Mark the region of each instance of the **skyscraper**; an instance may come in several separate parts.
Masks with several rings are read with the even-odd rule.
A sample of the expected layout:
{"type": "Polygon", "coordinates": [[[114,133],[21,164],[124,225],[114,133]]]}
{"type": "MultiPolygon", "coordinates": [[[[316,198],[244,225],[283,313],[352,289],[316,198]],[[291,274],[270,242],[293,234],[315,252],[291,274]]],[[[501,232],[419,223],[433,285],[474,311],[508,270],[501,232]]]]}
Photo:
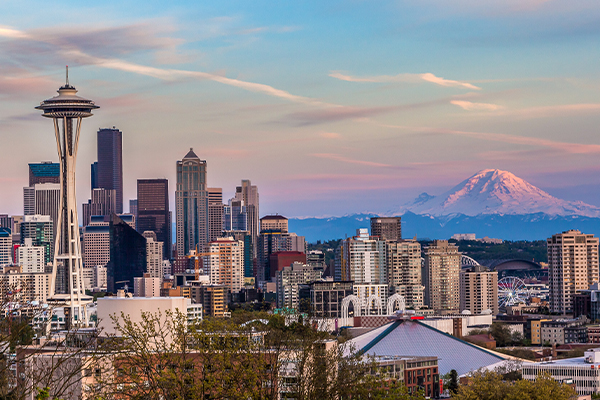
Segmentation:
{"type": "MultiPolygon", "coordinates": [[[[176,206],[177,248],[178,256],[188,255],[191,250],[195,250],[197,245],[200,251],[208,241],[207,200],[207,166],[206,161],[200,160],[191,147],[190,150],[182,160],[177,162],[176,206]]],[[[140,209],[138,197],[138,214],[140,209]]]]}
{"type": "Polygon", "coordinates": [[[162,259],[169,259],[171,255],[171,225],[169,209],[169,192],[167,179],[137,179],[137,210],[136,227],[138,232],[152,231],[156,233],[157,241],[163,243],[163,248],[162,259]]]}
{"type": "Polygon", "coordinates": [[[548,262],[549,268],[550,312],[563,313],[571,313],[573,309],[573,296],[581,290],[588,290],[593,283],[598,282],[599,276],[599,264],[598,255],[599,239],[591,234],[584,234],[577,230],[570,230],[560,234],[556,234],[547,240],[548,262]]]}
{"type": "Polygon", "coordinates": [[[370,219],[371,225],[371,236],[380,238],[381,240],[394,241],[396,242],[402,239],[401,230],[401,217],[375,217],[370,219]]]}
{"type": "Polygon", "coordinates": [[[109,227],[110,243],[110,260],[107,266],[107,291],[114,293],[125,285],[133,287],[134,281],[134,277],[142,277],[147,270],[146,257],[146,246],[147,240],[125,221],[116,215],[112,214],[109,227]]]}
{"type": "Polygon", "coordinates": [[[208,212],[208,242],[213,241],[222,236],[223,228],[223,214],[224,210],[222,190],[221,188],[207,188],[208,212]]]}
{"type": "Polygon", "coordinates": [[[112,128],[103,128],[98,131],[97,136],[97,182],[98,188],[113,189],[116,191],[116,213],[119,214],[123,212],[123,175],[122,152],[122,132],[114,127],[112,128]]]}
{"type": "Polygon", "coordinates": [[[57,184],[60,183],[60,164],[47,161],[39,163],[29,163],[29,187],[33,187],[35,184],[48,183],[53,183],[57,184]]]}
{"type": "Polygon", "coordinates": [[[129,202],[129,213],[133,215],[134,216],[136,221],[137,221],[138,217],[138,200],[136,199],[130,199],[129,202]]]}
{"type": "Polygon", "coordinates": [[[236,187],[235,199],[243,201],[241,205],[246,207],[248,230],[252,239],[253,247],[253,254],[257,254],[257,247],[259,231],[259,196],[257,186],[251,185],[251,180],[241,180],[241,186],[236,187]]]}
{"type": "Polygon", "coordinates": [[[235,199],[229,199],[229,204],[224,206],[223,225],[223,231],[248,231],[248,217],[246,207],[242,205],[243,201],[235,199]]]}
{"type": "Polygon", "coordinates": [[[110,261],[110,242],[109,223],[104,221],[104,218],[99,216],[93,216],[88,226],[85,226],[83,231],[84,265],[85,268],[92,268],[98,266],[104,266],[110,261]]]}
{"type": "Polygon", "coordinates": [[[91,164],[91,188],[92,190],[98,188],[98,163],[97,161],[91,164]]]}
{"type": "Polygon", "coordinates": [[[109,216],[113,213],[116,213],[116,190],[112,189],[96,188],[91,191],[91,199],[82,205],[82,222],[83,226],[89,225],[92,216],[109,216]]]}
{"type": "Polygon", "coordinates": [[[422,272],[423,284],[425,287],[425,304],[437,311],[458,312],[460,304],[460,287],[459,282],[460,262],[461,254],[455,244],[449,243],[445,240],[436,240],[429,246],[424,248],[424,267],[422,272]]]}

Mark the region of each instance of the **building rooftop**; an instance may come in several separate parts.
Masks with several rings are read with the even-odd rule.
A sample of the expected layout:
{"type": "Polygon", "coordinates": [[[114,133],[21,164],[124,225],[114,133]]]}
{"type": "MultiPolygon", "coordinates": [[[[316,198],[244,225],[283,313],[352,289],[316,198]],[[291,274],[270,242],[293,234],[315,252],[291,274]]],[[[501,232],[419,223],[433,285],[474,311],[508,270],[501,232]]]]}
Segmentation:
{"type": "Polygon", "coordinates": [[[264,219],[274,219],[287,220],[289,219],[281,215],[267,215],[259,219],[262,221],[264,219]]]}
{"type": "Polygon", "coordinates": [[[350,340],[357,350],[369,355],[378,356],[398,356],[409,355],[423,357],[438,357],[439,372],[444,375],[454,368],[460,375],[504,361],[505,358],[419,322],[418,320],[396,320],[350,340]]]}
{"type": "Polygon", "coordinates": [[[199,158],[195,153],[193,150],[193,148],[190,148],[189,152],[185,155],[183,159],[199,159],[199,158]]]}

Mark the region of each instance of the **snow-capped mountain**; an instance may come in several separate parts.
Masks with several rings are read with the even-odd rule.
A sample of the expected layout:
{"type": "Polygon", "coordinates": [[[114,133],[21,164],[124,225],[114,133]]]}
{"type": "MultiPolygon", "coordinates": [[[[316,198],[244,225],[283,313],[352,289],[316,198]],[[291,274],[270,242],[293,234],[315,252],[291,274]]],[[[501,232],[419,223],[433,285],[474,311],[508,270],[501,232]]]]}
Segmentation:
{"type": "Polygon", "coordinates": [[[461,214],[472,216],[484,214],[501,214],[516,215],[542,213],[549,215],[600,217],[600,207],[593,206],[580,201],[574,202],[556,198],[509,172],[495,169],[486,169],[477,173],[445,193],[438,196],[431,196],[425,193],[421,194],[414,202],[406,206],[405,210],[418,214],[426,214],[434,216],[461,214]]]}

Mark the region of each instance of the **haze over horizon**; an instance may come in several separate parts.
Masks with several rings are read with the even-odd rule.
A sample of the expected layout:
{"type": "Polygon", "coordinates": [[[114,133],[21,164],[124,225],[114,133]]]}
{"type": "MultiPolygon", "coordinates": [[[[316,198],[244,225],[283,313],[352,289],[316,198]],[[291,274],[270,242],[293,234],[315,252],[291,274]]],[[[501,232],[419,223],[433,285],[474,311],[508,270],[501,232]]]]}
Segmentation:
{"type": "Polygon", "coordinates": [[[195,2],[107,2],[92,5],[66,1],[49,7],[43,2],[3,3],[3,16],[0,20],[0,140],[4,151],[0,161],[0,213],[21,214],[28,163],[57,159],[52,124],[32,108],[53,95],[64,82],[64,66],[70,65],[70,81],[82,95],[102,107],[83,123],[77,167],[78,205],[90,198],[90,163],[96,160],[96,130],[113,125],[123,131],[124,203],[135,197],[137,178],[169,178],[171,195],[175,189],[175,164],[192,146],[200,158],[207,160],[209,187],[222,187],[226,202],[242,179],[249,179],[260,189],[260,214],[277,213],[292,217],[392,211],[424,191],[437,196],[482,169],[495,168],[509,171],[557,197],[600,206],[600,137],[597,133],[600,122],[600,8],[595,1],[566,2],[537,0],[490,2],[459,0],[442,3],[428,0],[378,2],[350,1],[289,3],[224,1],[208,5],[195,2]]]}

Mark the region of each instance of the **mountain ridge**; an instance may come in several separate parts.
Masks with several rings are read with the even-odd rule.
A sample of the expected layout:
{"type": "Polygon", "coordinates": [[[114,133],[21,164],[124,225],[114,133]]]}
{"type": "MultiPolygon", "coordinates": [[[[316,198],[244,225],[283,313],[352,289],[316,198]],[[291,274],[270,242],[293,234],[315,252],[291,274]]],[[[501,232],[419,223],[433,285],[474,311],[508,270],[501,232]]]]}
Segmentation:
{"type": "Polygon", "coordinates": [[[412,202],[401,208],[401,212],[409,211],[418,214],[439,216],[459,214],[473,216],[484,214],[496,214],[519,215],[534,214],[539,212],[550,215],[600,217],[600,208],[580,201],[567,201],[555,197],[507,171],[495,169],[486,169],[478,172],[447,191],[437,196],[432,196],[424,192],[412,202]]]}

